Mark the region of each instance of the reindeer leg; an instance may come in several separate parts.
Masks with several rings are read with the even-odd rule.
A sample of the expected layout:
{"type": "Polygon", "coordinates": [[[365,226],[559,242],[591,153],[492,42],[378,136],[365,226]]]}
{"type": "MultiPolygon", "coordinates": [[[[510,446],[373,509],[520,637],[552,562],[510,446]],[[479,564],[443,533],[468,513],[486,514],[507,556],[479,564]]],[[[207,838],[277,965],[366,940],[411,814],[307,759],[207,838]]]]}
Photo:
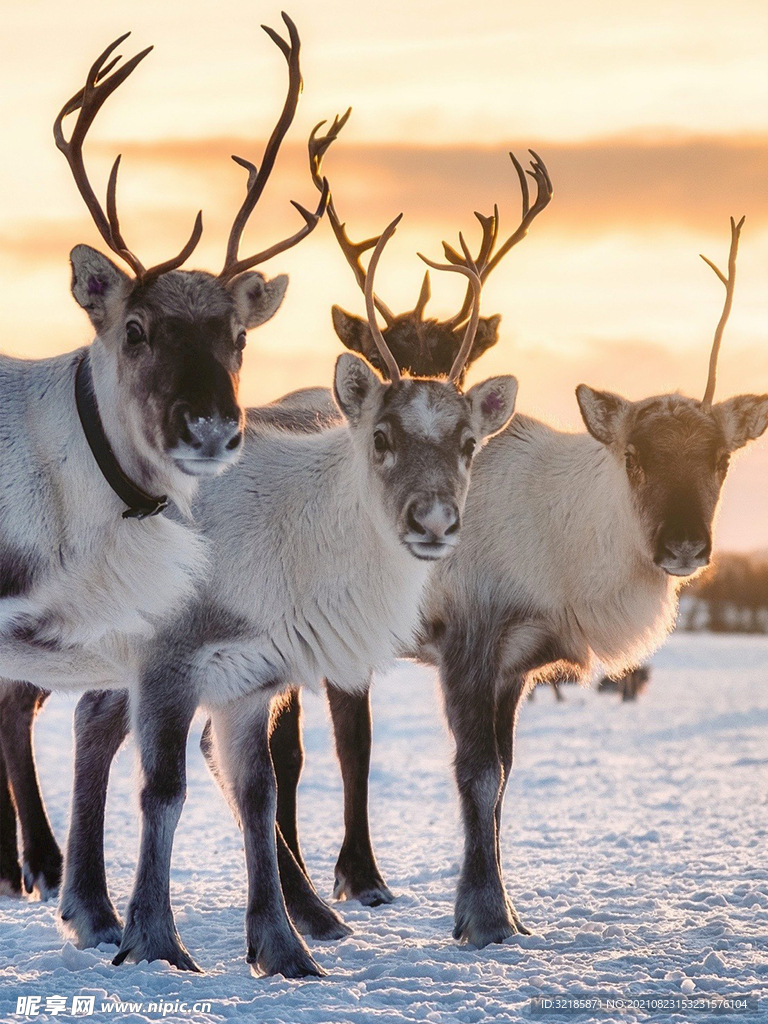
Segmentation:
{"type": "MultiPolygon", "coordinates": [[[[521,698],[525,688],[525,675],[506,675],[503,680],[502,687],[497,699],[495,724],[496,738],[502,766],[502,781],[495,811],[496,825],[496,854],[500,867],[502,863],[500,840],[503,802],[513,763],[514,736],[518,711],[521,698]]],[[[530,934],[529,930],[523,925],[511,900],[505,890],[509,913],[520,934],[530,934]]]]}
{"type": "Polygon", "coordinates": [[[270,700],[266,694],[257,694],[250,698],[242,698],[212,712],[208,742],[222,781],[226,783],[230,799],[242,824],[248,877],[248,903],[246,917],[247,961],[268,975],[281,974],[289,978],[323,974],[288,917],[280,885],[276,833],[276,785],[269,744],[270,700]]]}
{"type": "Polygon", "coordinates": [[[345,833],[335,870],[334,898],[356,900],[369,907],[393,902],[394,896],[386,884],[379,870],[372,847],[368,816],[368,779],[370,766],[372,731],[370,692],[350,693],[340,690],[327,681],[326,690],[333,723],[336,746],[344,787],[344,811],[345,833]]]}
{"type": "Polygon", "coordinates": [[[109,896],[105,869],[103,840],[105,804],[111,764],[129,729],[129,703],[127,691],[91,691],[82,696],[75,713],[75,773],[72,805],[65,863],[65,870],[59,912],[66,931],[80,948],[106,943],[119,944],[122,933],[122,923],[109,896]]]}
{"type": "MultiPolygon", "coordinates": [[[[353,931],[345,924],[334,910],[325,903],[317,893],[302,862],[298,861],[293,850],[283,835],[278,810],[277,841],[277,857],[282,890],[288,913],[301,934],[320,940],[340,939],[353,931]]],[[[281,781],[276,763],[274,768],[277,779],[277,805],[280,809],[280,789],[293,785],[293,797],[284,801],[284,812],[288,807],[287,824],[296,823],[295,785],[298,780],[293,770],[297,761],[291,757],[290,734],[292,727],[300,727],[300,691],[291,691],[289,699],[278,711],[282,732],[277,748],[281,759],[281,767],[289,769],[281,781]]],[[[233,801],[227,785],[227,781],[217,760],[211,722],[209,718],[201,738],[201,748],[210,771],[231,805],[233,801]]],[[[238,824],[242,828],[238,806],[232,806],[238,824]]],[[[275,745],[271,742],[277,725],[273,725],[270,747],[274,758],[275,745]]],[[[294,832],[294,838],[298,847],[298,836],[294,832]]]]}
{"type": "Polygon", "coordinates": [[[502,788],[503,768],[495,731],[496,687],[498,672],[489,654],[492,647],[483,636],[473,637],[471,630],[456,628],[443,650],[441,679],[445,696],[447,717],[456,742],[455,770],[465,834],[464,858],[457,888],[454,937],[480,947],[492,942],[500,942],[519,931],[510,911],[497,854],[496,810],[502,788]]]}
{"type": "Polygon", "coordinates": [[[181,666],[178,651],[171,650],[168,657],[158,661],[142,680],[134,703],[134,727],[139,747],[143,778],[140,795],[141,815],[141,837],[139,858],[133,891],[129,902],[120,948],[113,962],[116,966],[128,959],[136,962],[164,960],[182,970],[200,971],[184,946],[175,927],[170,897],[170,870],[173,840],[186,795],[186,743],[190,724],[198,703],[194,685],[181,666]]]}
{"type": "Polygon", "coordinates": [[[300,690],[296,689],[286,694],[273,717],[272,731],[270,737],[270,747],[277,785],[277,823],[283,839],[301,870],[307,875],[307,870],[300,850],[297,809],[297,791],[304,761],[304,753],[302,739],[302,715],[300,690]]]}
{"type": "Polygon", "coordinates": [[[16,813],[8,781],[5,760],[0,745],[0,896],[21,897],[21,871],[18,860],[16,813]]]}
{"type": "Polygon", "coordinates": [[[0,736],[8,779],[19,821],[23,852],[23,880],[27,893],[37,889],[43,901],[57,893],[61,881],[62,855],[53,835],[40,790],[34,754],[32,735],[35,715],[50,694],[24,682],[4,688],[0,702],[0,736]]]}

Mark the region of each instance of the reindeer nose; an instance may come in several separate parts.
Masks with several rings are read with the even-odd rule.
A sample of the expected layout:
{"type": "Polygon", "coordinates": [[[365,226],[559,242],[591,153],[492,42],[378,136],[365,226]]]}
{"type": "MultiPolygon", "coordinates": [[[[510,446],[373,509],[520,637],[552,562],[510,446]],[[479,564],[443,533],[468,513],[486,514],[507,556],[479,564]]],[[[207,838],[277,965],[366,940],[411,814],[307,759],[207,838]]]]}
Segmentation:
{"type": "Polygon", "coordinates": [[[226,452],[235,452],[242,443],[243,435],[238,421],[228,418],[222,418],[218,416],[196,417],[185,411],[184,418],[189,445],[197,454],[201,458],[215,458],[226,452]]]}
{"type": "Polygon", "coordinates": [[[692,574],[696,569],[701,568],[709,564],[711,553],[711,540],[709,536],[689,537],[661,537],[659,542],[654,560],[656,564],[671,574],[684,576],[692,574]]]}
{"type": "Polygon", "coordinates": [[[424,542],[438,542],[458,532],[460,528],[460,512],[453,501],[435,500],[427,502],[413,501],[409,507],[406,516],[408,527],[422,538],[424,542]]]}

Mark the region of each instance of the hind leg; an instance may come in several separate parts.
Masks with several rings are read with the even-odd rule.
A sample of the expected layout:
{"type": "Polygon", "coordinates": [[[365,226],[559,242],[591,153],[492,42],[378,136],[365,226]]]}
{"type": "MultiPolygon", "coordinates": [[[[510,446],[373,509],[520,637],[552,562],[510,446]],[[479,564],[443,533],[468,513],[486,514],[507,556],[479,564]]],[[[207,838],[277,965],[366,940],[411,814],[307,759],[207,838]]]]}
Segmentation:
{"type": "Polygon", "coordinates": [[[59,911],[65,930],[80,948],[107,943],[119,944],[122,933],[122,924],[109,896],[105,869],[103,839],[106,796],[111,764],[129,729],[128,691],[92,691],[81,697],[75,713],[75,772],[72,806],[65,864],[65,872],[59,911]]]}
{"type": "Polygon", "coordinates": [[[8,782],[5,760],[0,746],[0,896],[21,897],[21,871],[18,859],[16,814],[8,782]]]}
{"type": "MultiPolygon", "coordinates": [[[[501,848],[500,841],[503,803],[513,764],[514,738],[520,701],[525,687],[525,678],[521,675],[510,675],[504,677],[496,705],[495,724],[497,743],[502,765],[502,782],[496,807],[496,839],[498,864],[502,864],[501,848]]],[[[505,889],[510,916],[521,934],[530,934],[529,930],[522,924],[515,908],[505,889]]]]}
{"type": "Polygon", "coordinates": [[[333,723],[335,741],[344,787],[344,814],[345,832],[335,871],[334,896],[338,899],[358,900],[365,905],[374,906],[393,902],[394,897],[383,878],[377,864],[371,841],[368,811],[368,790],[372,737],[372,721],[369,689],[362,693],[347,693],[326,682],[326,691],[333,723]]]}
{"type": "Polygon", "coordinates": [[[34,755],[33,728],[36,714],[50,693],[26,683],[14,683],[0,690],[0,737],[8,781],[18,817],[23,853],[23,881],[27,892],[37,891],[44,900],[57,893],[61,881],[62,855],[52,831],[41,794],[34,755]]]}

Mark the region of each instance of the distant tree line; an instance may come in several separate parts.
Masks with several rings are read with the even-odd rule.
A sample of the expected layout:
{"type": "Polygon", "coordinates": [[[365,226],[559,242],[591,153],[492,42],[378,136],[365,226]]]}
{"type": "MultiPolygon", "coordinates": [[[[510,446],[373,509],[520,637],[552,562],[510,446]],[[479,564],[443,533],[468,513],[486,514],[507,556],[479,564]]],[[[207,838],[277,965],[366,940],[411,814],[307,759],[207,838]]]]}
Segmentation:
{"type": "Polygon", "coordinates": [[[690,630],[707,630],[716,632],[768,633],[768,554],[720,554],[710,568],[685,589],[681,603],[680,628],[690,630]]]}

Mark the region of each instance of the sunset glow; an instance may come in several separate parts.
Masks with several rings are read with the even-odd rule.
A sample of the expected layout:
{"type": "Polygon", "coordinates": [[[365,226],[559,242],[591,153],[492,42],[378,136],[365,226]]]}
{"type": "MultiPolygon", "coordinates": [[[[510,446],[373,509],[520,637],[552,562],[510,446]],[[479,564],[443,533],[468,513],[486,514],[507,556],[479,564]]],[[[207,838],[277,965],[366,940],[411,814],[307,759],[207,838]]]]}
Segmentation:
{"type": "MultiPolygon", "coordinates": [[[[393,310],[414,306],[422,275],[417,249],[439,259],[441,238],[454,242],[460,229],[476,239],[473,209],[489,212],[498,201],[504,233],[519,219],[519,191],[506,152],[534,147],[548,164],[556,195],[525,241],[497,269],[484,292],[483,312],[503,314],[501,341],[481,362],[475,375],[512,371],[520,378],[519,408],[576,429],[580,424],[573,389],[582,380],[636,397],[677,389],[697,396],[703,391],[709,347],[722,304],[722,288],[697,254],[725,263],[729,216],[746,214],[734,309],[723,345],[718,398],[740,391],[768,391],[768,79],[768,7],[745,0],[730,5],[726,24],[722,4],[588,1],[578,6],[555,0],[526,7],[487,0],[364,5],[342,0],[320,6],[297,0],[289,8],[302,36],[305,91],[295,123],[248,237],[265,244],[299,227],[290,198],[311,206],[317,199],[306,168],[305,140],[313,124],[353,106],[353,117],[325,160],[339,212],[355,239],[375,234],[401,209],[406,216],[380,267],[379,288],[393,310]]],[[[258,26],[279,24],[279,6],[238,0],[215,6],[201,1],[71,6],[35,0],[5,6],[0,55],[0,89],[5,147],[0,169],[0,284],[4,352],[33,358],[65,351],[89,340],[89,325],[68,294],[68,253],[74,243],[100,243],[51,135],[52,119],[104,45],[130,27],[126,56],[153,42],[156,49],[104,110],[89,141],[87,159],[103,189],[111,160],[122,151],[120,210],[129,242],[152,263],[178,250],[198,208],[204,208],[205,232],[194,262],[217,271],[245,179],[228,158],[234,152],[257,161],[285,94],[285,63],[258,26]]],[[[268,400],[296,387],[328,383],[339,346],[330,323],[332,303],[362,314],[362,298],[326,223],[310,239],[264,268],[266,274],[290,273],[291,285],[281,314],[249,337],[243,393],[249,404],[268,400]]],[[[768,447],[763,441],[735,461],[716,538],[724,548],[768,547],[768,447]]],[[[461,291],[456,281],[435,280],[430,311],[443,317],[455,311],[461,291]]]]}

